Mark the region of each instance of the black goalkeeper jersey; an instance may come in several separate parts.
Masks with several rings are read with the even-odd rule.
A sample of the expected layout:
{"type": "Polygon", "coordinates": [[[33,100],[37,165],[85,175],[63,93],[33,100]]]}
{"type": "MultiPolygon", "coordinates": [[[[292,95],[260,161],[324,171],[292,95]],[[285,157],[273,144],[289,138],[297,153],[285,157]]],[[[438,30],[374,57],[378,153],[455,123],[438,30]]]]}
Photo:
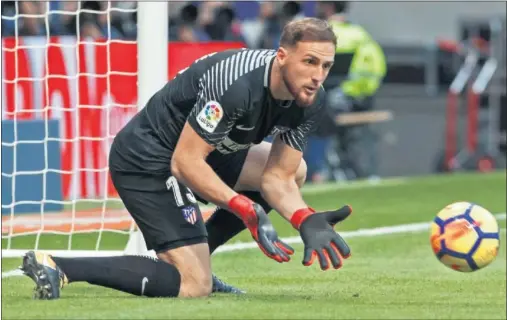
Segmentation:
{"type": "Polygon", "coordinates": [[[267,137],[274,134],[280,134],[281,139],[292,148],[303,151],[310,133],[315,130],[324,111],[324,90],[320,89],[313,105],[305,108],[298,107],[294,101],[283,101],[272,98],[269,88],[270,74],[276,51],[266,50],[239,49],[214,53],[198,59],[189,67],[183,70],[152,97],[147,104],[118,134],[113,147],[125,163],[114,167],[118,170],[164,172],[170,171],[170,160],[186,120],[207,143],[216,147],[216,152],[225,154],[235,152],[261,142],[267,137]]]}

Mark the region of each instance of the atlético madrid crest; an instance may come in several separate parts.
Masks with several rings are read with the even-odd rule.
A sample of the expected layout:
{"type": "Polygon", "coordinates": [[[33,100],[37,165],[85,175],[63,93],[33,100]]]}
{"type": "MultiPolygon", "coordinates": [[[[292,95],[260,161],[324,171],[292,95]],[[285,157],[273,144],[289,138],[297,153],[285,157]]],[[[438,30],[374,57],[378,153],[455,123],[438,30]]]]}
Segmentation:
{"type": "Polygon", "coordinates": [[[183,216],[187,222],[191,223],[189,224],[194,224],[197,222],[198,216],[195,208],[191,206],[182,208],[183,216]]]}

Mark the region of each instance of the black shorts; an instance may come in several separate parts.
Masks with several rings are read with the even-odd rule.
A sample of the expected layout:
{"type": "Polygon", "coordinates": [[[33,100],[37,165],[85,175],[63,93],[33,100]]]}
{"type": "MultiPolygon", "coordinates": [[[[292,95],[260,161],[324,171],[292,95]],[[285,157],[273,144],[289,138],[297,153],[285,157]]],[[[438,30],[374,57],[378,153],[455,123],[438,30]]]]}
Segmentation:
{"type": "MultiPolygon", "coordinates": [[[[110,172],[113,183],[126,208],[137,224],[143,235],[148,249],[161,252],[180,247],[194,244],[207,242],[207,233],[200,209],[193,193],[168,173],[164,174],[154,174],[139,172],[132,172],[115,170],[114,167],[121,167],[117,161],[122,161],[114,147],[110,154],[110,172]]],[[[237,182],[247,156],[248,150],[242,150],[235,153],[223,155],[215,151],[208,156],[207,161],[217,174],[229,187],[233,188],[237,182]]]]}

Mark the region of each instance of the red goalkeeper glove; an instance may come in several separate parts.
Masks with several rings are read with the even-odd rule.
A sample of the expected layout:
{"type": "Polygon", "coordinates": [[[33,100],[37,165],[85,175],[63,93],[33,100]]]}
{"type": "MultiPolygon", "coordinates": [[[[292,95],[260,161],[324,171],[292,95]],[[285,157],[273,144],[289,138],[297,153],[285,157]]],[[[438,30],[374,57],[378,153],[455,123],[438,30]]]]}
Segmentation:
{"type": "Polygon", "coordinates": [[[351,253],[349,247],[341,236],[333,230],[335,224],[347,218],[352,211],[351,206],[345,206],[337,210],[317,213],[313,209],[309,208],[301,209],[295,212],[291,219],[292,226],[299,231],[305,247],[303,264],[310,267],[317,256],[319,259],[321,270],[328,270],[331,264],[335,269],[339,269],[343,263],[342,259],[347,259],[351,253]]]}
{"type": "Polygon", "coordinates": [[[290,260],[290,255],[294,254],[294,249],[279,239],[278,235],[268,217],[266,213],[261,206],[243,195],[238,195],[229,200],[229,208],[239,216],[251,233],[253,238],[265,255],[279,262],[286,262],[290,260]]]}

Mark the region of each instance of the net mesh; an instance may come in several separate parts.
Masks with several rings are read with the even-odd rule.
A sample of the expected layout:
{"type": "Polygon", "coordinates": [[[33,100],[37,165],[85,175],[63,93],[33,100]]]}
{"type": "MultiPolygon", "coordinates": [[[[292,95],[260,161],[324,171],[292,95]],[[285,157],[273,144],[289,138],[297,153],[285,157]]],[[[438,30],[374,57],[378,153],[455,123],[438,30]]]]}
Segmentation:
{"type": "Polygon", "coordinates": [[[122,29],[131,31],[130,37],[119,33],[117,26],[125,16],[136,14],[136,7],[125,2],[100,2],[97,8],[85,7],[84,2],[54,2],[15,2],[10,10],[2,8],[2,30],[11,30],[11,34],[3,34],[2,43],[2,250],[26,249],[75,250],[122,250],[135,226],[119,199],[108,176],[108,151],[115,134],[137,112],[137,84],[136,41],[132,22],[123,22],[122,29]],[[31,3],[32,7],[25,7],[26,3],[31,3]]]}

